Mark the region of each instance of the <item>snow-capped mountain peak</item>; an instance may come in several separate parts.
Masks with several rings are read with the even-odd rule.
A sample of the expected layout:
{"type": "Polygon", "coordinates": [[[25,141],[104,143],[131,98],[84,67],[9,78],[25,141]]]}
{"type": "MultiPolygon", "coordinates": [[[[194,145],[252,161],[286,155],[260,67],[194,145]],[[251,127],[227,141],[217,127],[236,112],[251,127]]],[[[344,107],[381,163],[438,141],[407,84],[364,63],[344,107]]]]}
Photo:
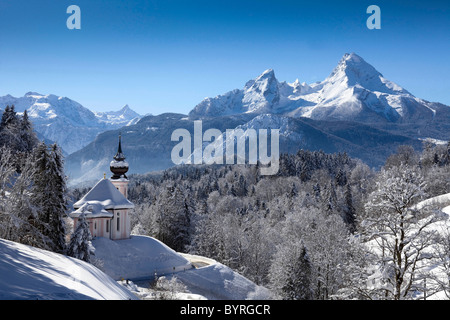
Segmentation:
{"type": "Polygon", "coordinates": [[[398,85],[384,78],[382,74],[376,70],[373,66],[368,63],[361,57],[354,53],[348,54],[347,52],[340,61],[337,66],[330,75],[324,82],[331,84],[334,86],[338,85],[348,87],[352,87],[354,86],[363,88],[368,90],[373,91],[391,94],[410,94],[407,91],[398,85]]]}
{"type": "Polygon", "coordinates": [[[99,121],[110,124],[115,124],[128,125],[135,122],[142,117],[130,108],[128,104],[127,104],[117,111],[101,112],[94,112],[95,116],[97,117],[99,121]]]}
{"type": "Polygon", "coordinates": [[[280,98],[279,91],[279,84],[272,69],[269,69],[265,71],[253,81],[247,83],[244,89],[244,96],[242,100],[243,105],[247,112],[265,111],[269,111],[273,105],[277,104],[280,98]]]}
{"type": "Polygon", "coordinates": [[[234,90],[214,98],[206,98],[189,113],[190,119],[206,118],[233,114],[252,113],[267,113],[324,120],[344,120],[366,122],[392,122],[416,119],[430,119],[436,115],[436,110],[443,107],[415,97],[399,85],[383,77],[381,73],[356,53],[346,53],[328,77],[322,81],[309,85],[296,80],[292,83],[284,82],[278,82],[273,69],[268,69],[254,79],[247,82],[242,90],[234,90]]]}
{"type": "Polygon", "coordinates": [[[0,109],[4,109],[8,105],[14,105],[16,111],[20,113],[27,110],[29,118],[33,122],[34,128],[38,133],[48,140],[55,141],[61,146],[66,153],[71,153],[80,149],[93,140],[97,134],[106,130],[110,130],[136,122],[141,116],[132,110],[128,105],[124,106],[121,110],[114,112],[95,113],[83,106],[79,103],[66,97],[50,94],[45,95],[37,92],[28,92],[22,97],[14,97],[10,95],[0,97],[0,109]]]}

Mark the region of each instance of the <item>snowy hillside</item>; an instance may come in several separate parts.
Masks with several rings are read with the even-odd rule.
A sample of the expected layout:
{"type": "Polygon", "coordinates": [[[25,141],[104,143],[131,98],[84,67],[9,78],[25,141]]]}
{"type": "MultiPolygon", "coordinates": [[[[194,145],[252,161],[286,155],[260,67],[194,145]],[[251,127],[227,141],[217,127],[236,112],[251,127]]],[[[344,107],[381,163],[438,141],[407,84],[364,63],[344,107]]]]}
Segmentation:
{"type": "Polygon", "coordinates": [[[268,290],[255,284],[226,266],[214,260],[203,257],[177,253],[163,243],[152,237],[134,235],[130,239],[115,241],[100,237],[93,240],[93,244],[96,249],[96,258],[104,272],[116,280],[129,279],[138,285],[133,289],[138,296],[143,296],[148,287],[148,283],[156,277],[164,276],[168,278],[174,277],[186,286],[186,292],[205,299],[259,299],[268,298],[270,294],[268,290]]]}
{"type": "Polygon", "coordinates": [[[33,92],[28,92],[22,97],[17,98],[10,95],[0,97],[0,109],[4,109],[8,105],[14,105],[16,111],[20,113],[27,110],[30,119],[34,125],[34,129],[46,139],[57,142],[63,149],[67,153],[71,153],[80,149],[85,146],[95,138],[98,133],[122,127],[136,122],[141,117],[127,106],[116,112],[102,112],[94,113],[77,102],[65,97],[57,96],[52,94],[46,95],[33,92]]]}
{"type": "MultiPolygon", "coordinates": [[[[402,241],[405,245],[404,247],[406,260],[410,260],[410,266],[417,259],[414,265],[417,279],[421,277],[426,278],[426,285],[417,287],[414,293],[414,299],[424,299],[424,297],[429,300],[448,300],[449,296],[448,283],[448,252],[442,249],[442,244],[435,240],[439,238],[443,239],[444,246],[450,235],[450,193],[449,193],[424,200],[413,206],[413,210],[422,210],[431,212],[428,216],[414,222],[410,228],[405,228],[402,241]],[[426,237],[430,239],[434,239],[434,242],[428,241],[426,237]]],[[[372,252],[381,256],[384,254],[380,251],[380,239],[393,243],[392,233],[387,232],[384,234],[381,233],[366,243],[367,247],[371,248],[372,252]]],[[[375,266],[375,271],[369,278],[374,288],[387,286],[385,282],[386,274],[379,271],[375,266]]],[[[408,278],[407,272],[405,272],[405,283],[408,278]]]]}
{"type": "Polygon", "coordinates": [[[96,259],[102,261],[102,270],[114,279],[119,280],[123,278],[135,280],[152,278],[155,274],[159,275],[191,269],[193,267],[189,261],[181,256],[161,242],[153,238],[142,236],[132,236],[130,239],[115,241],[102,237],[95,238],[92,243],[96,250],[96,259]]]}
{"type": "Polygon", "coordinates": [[[409,92],[393,82],[388,80],[372,66],[355,53],[345,54],[331,74],[325,80],[309,85],[305,83],[300,83],[297,79],[294,83],[280,82],[276,79],[274,71],[270,69],[265,71],[255,79],[247,82],[242,90],[237,89],[213,98],[206,98],[195,107],[189,114],[190,118],[194,119],[241,113],[273,113],[287,115],[293,117],[304,117],[322,120],[355,120],[367,123],[385,121],[391,122],[415,120],[433,119],[437,112],[444,112],[448,117],[450,107],[436,103],[432,103],[415,97],[409,92]]]}
{"type": "Polygon", "coordinates": [[[81,299],[122,300],[136,299],[136,296],[124,288],[111,278],[92,265],[79,260],[48,251],[35,248],[14,242],[0,239],[0,299],[52,300],[81,299]]]}
{"type": "Polygon", "coordinates": [[[156,239],[144,236],[134,236],[127,240],[114,241],[104,238],[98,238],[93,241],[96,251],[95,260],[102,271],[90,264],[80,260],[6,240],[0,239],[0,300],[13,299],[38,300],[78,300],[85,299],[108,300],[125,300],[141,298],[148,299],[148,285],[154,278],[164,276],[169,279],[173,277],[184,284],[185,290],[177,295],[179,299],[266,299],[271,296],[268,290],[255,284],[226,266],[208,258],[177,253],[156,239]],[[138,285],[128,285],[129,291],[125,282],[117,281],[122,279],[130,280],[138,285]]]}

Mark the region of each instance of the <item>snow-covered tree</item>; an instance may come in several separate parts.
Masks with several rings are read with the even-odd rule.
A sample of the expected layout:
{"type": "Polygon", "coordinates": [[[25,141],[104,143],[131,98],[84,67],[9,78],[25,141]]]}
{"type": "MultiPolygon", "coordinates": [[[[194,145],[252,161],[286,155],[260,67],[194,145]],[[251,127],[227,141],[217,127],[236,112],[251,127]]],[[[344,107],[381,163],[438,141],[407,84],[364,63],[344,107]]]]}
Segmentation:
{"type": "Polygon", "coordinates": [[[29,119],[28,115],[27,110],[25,110],[21,119],[19,127],[20,139],[20,150],[27,153],[31,152],[37,144],[38,140],[34,131],[33,128],[31,121],[29,119]]]}
{"type": "Polygon", "coordinates": [[[65,224],[63,218],[68,209],[67,202],[67,196],[66,177],[64,171],[64,167],[62,151],[56,143],[50,147],[49,162],[47,172],[49,178],[49,182],[52,190],[51,195],[51,206],[49,209],[49,221],[48,221],[51,231],[49,235],[54,244],[54,251],[61,253],[65,251],[65,224]]]}
{"type": "Polygon", "coordinates": [[[5,146],[15,155],[11,162],[14,164],[16,171],[20,173],[20,170],[29,154],[36,145],[38,141],[34,132],[30,121],[29,120],[26,111],[22,117],[16,113],[14,106],[7,106],[4,111],[0,122],[0,146],[5,146]]]}
{"type": "Polygon", "coordinates": [[[378,281],[379,285],[377,295],[388,299],[408,299],[416,288],[421,285],[424,276],[421,272],[427,265],[432,256],[427,250],[436,242],[435,233],[428,230],[428,226],[435,221],[436,217],[416,208],[415,204],[424,196],[424,186],[423,178],[418,170],[407,165],[403,164],[381,171],[376,182],[376,188],[370,195],[367,203],[365,216],[360,224],[362,234],[368,242],[368,244],[378,256],[377,267],[371,279],[378,281]]]}
{"type": "Polygon", "coordinates": [[[72,234],[71,237],[67,252],[67,255],[90,263],[91,255],[94,255],[95,250],[91,243],[92,237],[89,228],[89,224],[86,219],[84,213],[79,216],[78,220],[77,227],[72,234]]]}
{"type": "Polygon", "coordinates": [[[269,286],[276,296],[284,300],[310,300],[313,296],[311,288],[312,276],[312,267],[305,246],[299,241],[295,241],[288,245],[281,245],[278,249],[274,257],[269,273],[269,286]]]}
{"type": "Polygon", "coordinates": [[[356,211],[354,207],[352,194],[351,187],[348,183],[346,186],[345,193],[345,204],[343,210],[343,221],[347,224],[348,228],[351,233],[355,232],[356,228],[356,211]]]}
{"type": "Polygon", "coordinates": [[[155,233],[155,236],[176,251],[184,251],[190,240],[190,221],[192,210],[180,186],[168,185],[165,189],[159,196],[157,200],[154,204],[157,216],[156,222],[157,224],[157,229],[155,233]]]}
{"type": "Polygon", "coordinates": [[[56,145],[52,146],[51,151],[49,151],[45,143],[41,142],[33,151],[35,173],[33,176],[33,184],[31,189],[33,206],[37,209],[36,225],[41,231],[45,235],[51,240],[50,250],[60,253],[63,253],[65,249],[65,230],[63,216],[66,212],[67,208],[65,176],[63,170],[62,155],[60,150],[56,145]]]}

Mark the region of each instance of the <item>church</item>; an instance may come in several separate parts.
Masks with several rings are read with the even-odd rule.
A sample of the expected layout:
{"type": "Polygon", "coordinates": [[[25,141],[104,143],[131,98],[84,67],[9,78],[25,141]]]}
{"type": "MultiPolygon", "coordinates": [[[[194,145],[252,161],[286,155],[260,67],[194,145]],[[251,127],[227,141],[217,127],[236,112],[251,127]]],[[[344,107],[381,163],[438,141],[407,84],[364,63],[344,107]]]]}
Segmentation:
{"type": "Polygon", "coordinates": [[[115,155],[110,163],[110,168],[112,175],[110,179],[106,179],[106,175],[81,199],[73,204],[74,210],[69,215],[74,221],[74,231],[76,228],[79,217],[84,214],[89,226],[92,237],[104,237],[113,240],[129,239],[131,234],[131,229],[129,211],[134,208],[134,204],[127,199],[129,181],[126,175],[128,171],[129,166],[122,151],[121,142],[121,137],[119,134],[119,142],[117,154],[115,155]]]}

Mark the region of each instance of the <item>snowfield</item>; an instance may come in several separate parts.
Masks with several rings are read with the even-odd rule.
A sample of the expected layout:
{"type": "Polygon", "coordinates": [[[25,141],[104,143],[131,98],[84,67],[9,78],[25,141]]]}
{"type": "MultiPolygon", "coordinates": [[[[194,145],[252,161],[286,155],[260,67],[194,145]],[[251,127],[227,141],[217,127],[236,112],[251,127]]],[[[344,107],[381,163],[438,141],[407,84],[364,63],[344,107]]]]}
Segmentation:
{"type": "Polygon", "coordinates": [[[104,300],[133,300],[137,297],[104,273],[92,265],[80,260],[72,258],[59,254],[10,241],[0,239],[0,300],[11,300],[83,300],[87,299],[104,300]]]}
{"type": "Polygon", "coordinates": [[[430,198],[422,201],[417,204],[416,207],[417,209],[421,209],[426,206],[431,206],[440,207],[444,213],[449,213],[446,211],[448,211],[450,203],[450,193],[446,193],[448,194],[445,194],[430,198]]]}
{"type": "Polygon", "coordinates": [[[112,240],[102,237],[95,238],[92,243],[96,250],[95,257],[103,271],[115,280],[128,279],[135,281],[145,279],[153,279],[156,275],[158,276],[170,273],[177,272],[194,268],[190,262],[160,241],[150,237],[133,235],[130,239],[120,240],[112,240]]]}
{"type": "Polygon", "coordinates": [[[269,299],[270,295],[268,290],[255,284],[226,266],[206,257],[197,256],[177,253],[163,243],[153,238],[145,236],[133,236],[129,239],[114,241],[99,237],[92,241],[97,254],[92,257],[98,268],[86,262],[59,254],[10,241],[0,239],[0,300],[122,300],[155,299],[155,294],[148,288],[155,278],[163,276],[169,280],[174,278],[185,286],[183,290],[174,294],[174,299],[191,300],[222,299],[232,300],[255,299],[269,299]]]}
{"type": "Polygon", "coordinates": [[[271,295],[266,288],[258,286],[254,283],[226,266],[212,259],[200,256],[178,253],[158,240],[147,236],[133,235],[130,239],[113,241],[105,238],[99,237],[92,242],[96,250],[96,259],[100,260],[100,268],[107,274],[116,280],[131,280],[133,284],[127,287],[138,296],[145,297],[150,283],[157,277],[163,276],[169,280],[173,278],[185,285],[188,292],[179,292],[177,298],[182,299],[234,300],[255,299],[268,299],[271,295]]]}

